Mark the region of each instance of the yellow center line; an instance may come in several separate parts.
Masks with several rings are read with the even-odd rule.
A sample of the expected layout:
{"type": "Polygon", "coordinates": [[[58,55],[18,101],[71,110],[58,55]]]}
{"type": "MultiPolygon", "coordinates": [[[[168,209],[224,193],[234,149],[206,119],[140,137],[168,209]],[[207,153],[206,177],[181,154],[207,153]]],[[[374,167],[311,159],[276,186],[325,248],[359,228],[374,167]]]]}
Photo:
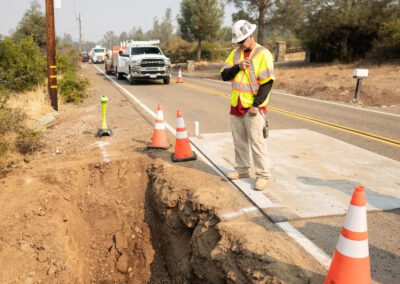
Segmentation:
{"type": "MultiPolygon", "coordinates": [[[[400,147],[400,141],[375,134],[344,126],[326,121],[304,115],[269,106],[268,109],[275,112],[300,119],[310,122],[318,124],[338,130],[349,133],[369,139],[393,146],[400,147]]],[[[230,95],[210,89],[205,87],[202,87],[186,82],[183,84],[189,87],[195,89],[208,93],[230,99],[230,95]]]]}

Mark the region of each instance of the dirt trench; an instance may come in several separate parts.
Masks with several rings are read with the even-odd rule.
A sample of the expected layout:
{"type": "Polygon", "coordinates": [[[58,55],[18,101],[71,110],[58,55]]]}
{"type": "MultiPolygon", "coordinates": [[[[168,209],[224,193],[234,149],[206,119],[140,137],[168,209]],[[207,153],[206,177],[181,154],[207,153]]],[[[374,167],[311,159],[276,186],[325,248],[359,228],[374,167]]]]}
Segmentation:
{"type": "MultiPolygon", "coordinates": [[[[278,261],[279,256],[290,255],[292,249],[299,250],[289,243],[282,252],[281,236],[270,243],[270,248],[258,248],[246,240],[246,234],[250,233],[262,238],[269,234],[282,234],[278,232],[259,232],[245,220],[221,221],[218,206],[209,201],[216,197],[226,201],[225,192],[210,194],[214,189],[201,186],[195,190],[185,179],[180,181],[178,176],[188,172],[185,168],[177,171],[163,161],[154,160],[145,155],[140,155],[134,159],[126,159],[103,163],[86,163],[72,168],[64,167],[49,169],[3,181],[2,192],[11,194],[0,211],[7,212],[9,207],[15,208],[14,215],[5,216],[1,222],[0,237],[1,283],[188,283],[307,283],[319,275],[292,264],[278,261]]],[[[192,180],[196,186],[204,178],[200,173],[192,180]]]]}

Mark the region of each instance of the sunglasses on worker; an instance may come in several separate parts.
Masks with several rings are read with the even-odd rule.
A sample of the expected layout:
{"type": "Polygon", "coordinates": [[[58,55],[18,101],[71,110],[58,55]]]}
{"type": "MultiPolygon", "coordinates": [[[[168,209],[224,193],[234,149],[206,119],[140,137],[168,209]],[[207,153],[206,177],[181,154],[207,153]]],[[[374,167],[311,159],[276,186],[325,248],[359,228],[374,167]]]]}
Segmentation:
{"type": "Polygon", "coordinates": [[[239,42],[238,41],[238,45],[242,45],[247,39],[247,38],[243,40],[239,42]]]}

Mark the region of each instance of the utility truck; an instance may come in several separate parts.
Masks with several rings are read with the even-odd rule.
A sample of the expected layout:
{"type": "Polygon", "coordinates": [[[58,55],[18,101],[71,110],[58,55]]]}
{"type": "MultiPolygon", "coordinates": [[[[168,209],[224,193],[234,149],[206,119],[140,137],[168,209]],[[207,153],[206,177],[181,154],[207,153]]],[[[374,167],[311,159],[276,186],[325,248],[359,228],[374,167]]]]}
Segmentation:
{"type": "Polygon", "coordinates": [[[169,58],[166,57],[158,46],[160,40],[152,40],[148,41],[134,41],[122,42],[120,46],[126,46],[125,51],[119,52],[116,73],[118,79],[127,78],[132,85],[138,80],[146,79],[147,80],[155,80],[159,79],[163,80],[164,84],[169,84],[171,76],[171,64],[169,58]]]}
{"type": "Polygon", "coordinates": [[[92,63],[96,64],[97,63],[104,63],[106,53],[106,49],[103,47],[99,45],[96,45],[91,51],[91,53],[92,63]]]}
{"type": "Polygon", "coordinates": [[[113,46],[111,51],[108,51],[107,55],[106,53],[105,66],[105,70],[107,75],[113,74],[117,74],[117,69],[119,57],[119,54],[123,54],[126,50],[127,47],[125,46],[120,45],[118,46],[113,46]]]}

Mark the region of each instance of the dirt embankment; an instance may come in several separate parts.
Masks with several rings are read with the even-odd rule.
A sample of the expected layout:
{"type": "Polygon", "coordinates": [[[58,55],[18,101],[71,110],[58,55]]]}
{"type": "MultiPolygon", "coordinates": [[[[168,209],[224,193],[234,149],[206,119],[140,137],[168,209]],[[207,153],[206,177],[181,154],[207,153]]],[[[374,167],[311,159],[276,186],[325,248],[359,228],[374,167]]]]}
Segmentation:
{"type": "MultiPolygon", "coordinates": [[[[355,68],[369,69],[369,78],[363,79],[359,96],[359,104],[366,106],[389,106],[400,105],[400,66],[395,64],[391,65],[372,65],[367,63],[347,64],[309,64],[300,62],[294,63],[275,64],[275,70],[276,80],[274,85],[274,89],[279,89],[296,95],[323,99],[336,101],[351,102],[354,97],[357,80],[352,77],[355,68]]],[[[219,70],[223,65],[223,63],[202,63],[197,63],[195,69],[195,76],[200,76],[220,80],[219,70]]]]}
{"type": "Polygon", "coordinates": [[[321,283],[325,271],[316,261],[259,213],[237,214],[241,209],[253,206],[199,160],[179,165],[170,163],[170,152],[146,151],[145,147],[151,136],[153,122],[145,120],[115,88],[89,65],[84,65],[83,73],[91,79],[92,85],[89,97],[79,106],[60,106],[60,115],[45,131],[45,146],[40,152],[21,163],[4,179],[0,180],[0,278],[0,283],[214,283],[321,283]],[[108,120],[114,132],[113,137],[99,139],[94,136],[101,121],[99,97],[105,94],[110,98],[109,109],[119,109],[109,113],[108,120]]]}

